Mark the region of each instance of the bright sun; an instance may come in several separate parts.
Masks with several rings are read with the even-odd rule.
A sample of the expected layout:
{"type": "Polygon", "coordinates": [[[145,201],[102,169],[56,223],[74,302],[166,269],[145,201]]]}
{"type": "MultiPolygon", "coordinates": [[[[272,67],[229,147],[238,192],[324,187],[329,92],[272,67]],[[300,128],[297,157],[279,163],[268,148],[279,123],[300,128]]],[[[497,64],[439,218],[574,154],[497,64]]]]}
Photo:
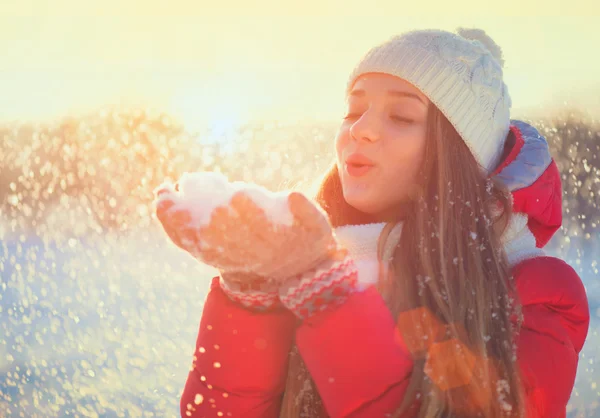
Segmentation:
{"type": "Polygon", "coordinates": [[[237,95],[231,94],[227,89],[223,89],[217,93],[208,86],[190,86],[172,96],[170,103],[170,109],[176,118],[181,120],[186,130],[192,134],[199,134],[199,140],[213,142],[230,142],[235,139],[241,126],[248,121],[247,105],[242,102],[237,95]]]}

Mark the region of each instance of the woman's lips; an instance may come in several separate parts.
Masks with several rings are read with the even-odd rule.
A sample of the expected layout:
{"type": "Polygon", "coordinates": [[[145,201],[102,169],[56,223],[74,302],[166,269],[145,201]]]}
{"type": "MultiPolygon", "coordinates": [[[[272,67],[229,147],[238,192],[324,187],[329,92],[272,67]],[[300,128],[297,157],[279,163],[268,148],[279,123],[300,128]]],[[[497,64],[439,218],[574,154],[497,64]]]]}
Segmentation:
{"type": "Polygon", "coordinates": [[[353,177],[360,177],[365,175],[374,167],[371,165],[364,165],[350,164],[346,163],[346,170],[349,175],[353,177]]]}
{"type": "Polygon", "coordinates": [[[350,176],[357,177],[363,176],[368,173],[373,166],[374,166],[374,162],[362,154],[356,152],[350,155],[349,155],[345,162],[346,171],[350,176]]]}

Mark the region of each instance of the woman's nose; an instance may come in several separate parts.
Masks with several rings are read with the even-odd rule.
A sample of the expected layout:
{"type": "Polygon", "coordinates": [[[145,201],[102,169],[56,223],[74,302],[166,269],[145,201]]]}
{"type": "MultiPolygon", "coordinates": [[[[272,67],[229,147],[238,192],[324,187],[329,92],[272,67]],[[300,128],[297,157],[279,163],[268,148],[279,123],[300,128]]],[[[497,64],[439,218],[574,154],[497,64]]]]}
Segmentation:
{"type": "Polygon", "coordinates": [[[370,142],[374,142],[380,139],[381,133],[381,122],[374,115],[370,115],[369,112],[365,112],[350,128],[350,133],[351,137],[357,140],[361,140],[370,142]]]}

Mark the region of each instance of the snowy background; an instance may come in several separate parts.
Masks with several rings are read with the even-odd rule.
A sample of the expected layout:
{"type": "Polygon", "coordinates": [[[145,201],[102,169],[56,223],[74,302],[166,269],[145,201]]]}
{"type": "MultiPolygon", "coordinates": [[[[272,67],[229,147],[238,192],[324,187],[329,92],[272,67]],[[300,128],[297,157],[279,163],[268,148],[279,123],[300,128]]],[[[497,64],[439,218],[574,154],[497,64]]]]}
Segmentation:
{"type": "MultiPolygon", "coordinates": [[[[166,178],[177,179],[184,171],[211,170],[224,172],[233,180],[253,181],[276,191],[295,185],[305,186],[328,166],[333,156],[334,123],[296,124],[265,123],[191,134],[165,114],[145,109],[106,108],[82,117],[58,120],[54,123],[4,123],[0,128],[0,416],[29,417],[99,416],[106,417],[178,417],[178,400],[189,369],[204,298],[213,270],[199,264],[169,243],[151,213],[152,189],[166,178]]],[[[600,256],[600,123],[574,112],[566,112],[556,117],[531,121],[547,136],[563,176],[565,224],[549,245],[549,252],[567,260],[581,275],[588,291],[592,323],[586,346],[581,354],[578,377],[569,408],[569,417],[600,417],[600,377],[595,364],[600,354],[600,287],[598,267],[600,256]]]]}

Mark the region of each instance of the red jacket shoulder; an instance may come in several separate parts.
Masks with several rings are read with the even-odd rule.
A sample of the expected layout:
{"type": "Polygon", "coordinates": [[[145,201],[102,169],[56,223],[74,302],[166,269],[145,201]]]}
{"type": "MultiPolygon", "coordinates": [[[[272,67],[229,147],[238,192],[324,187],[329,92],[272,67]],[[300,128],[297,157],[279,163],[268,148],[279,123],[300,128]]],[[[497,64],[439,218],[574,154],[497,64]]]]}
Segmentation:
{"type": "Polygon", "coordinates": [[[525,309],[532,305],[544,305],[549,309],[549,313],[558,315],[562,324],[569,334],[569,338],[578,353],[581,349],[587,335],[589,323],[589,310],[587,297],[584,285],[576,271],[564,261],[554,257],[545,256],[526,260],[517,265],[513,271],[520,303],[525,309]]]}

